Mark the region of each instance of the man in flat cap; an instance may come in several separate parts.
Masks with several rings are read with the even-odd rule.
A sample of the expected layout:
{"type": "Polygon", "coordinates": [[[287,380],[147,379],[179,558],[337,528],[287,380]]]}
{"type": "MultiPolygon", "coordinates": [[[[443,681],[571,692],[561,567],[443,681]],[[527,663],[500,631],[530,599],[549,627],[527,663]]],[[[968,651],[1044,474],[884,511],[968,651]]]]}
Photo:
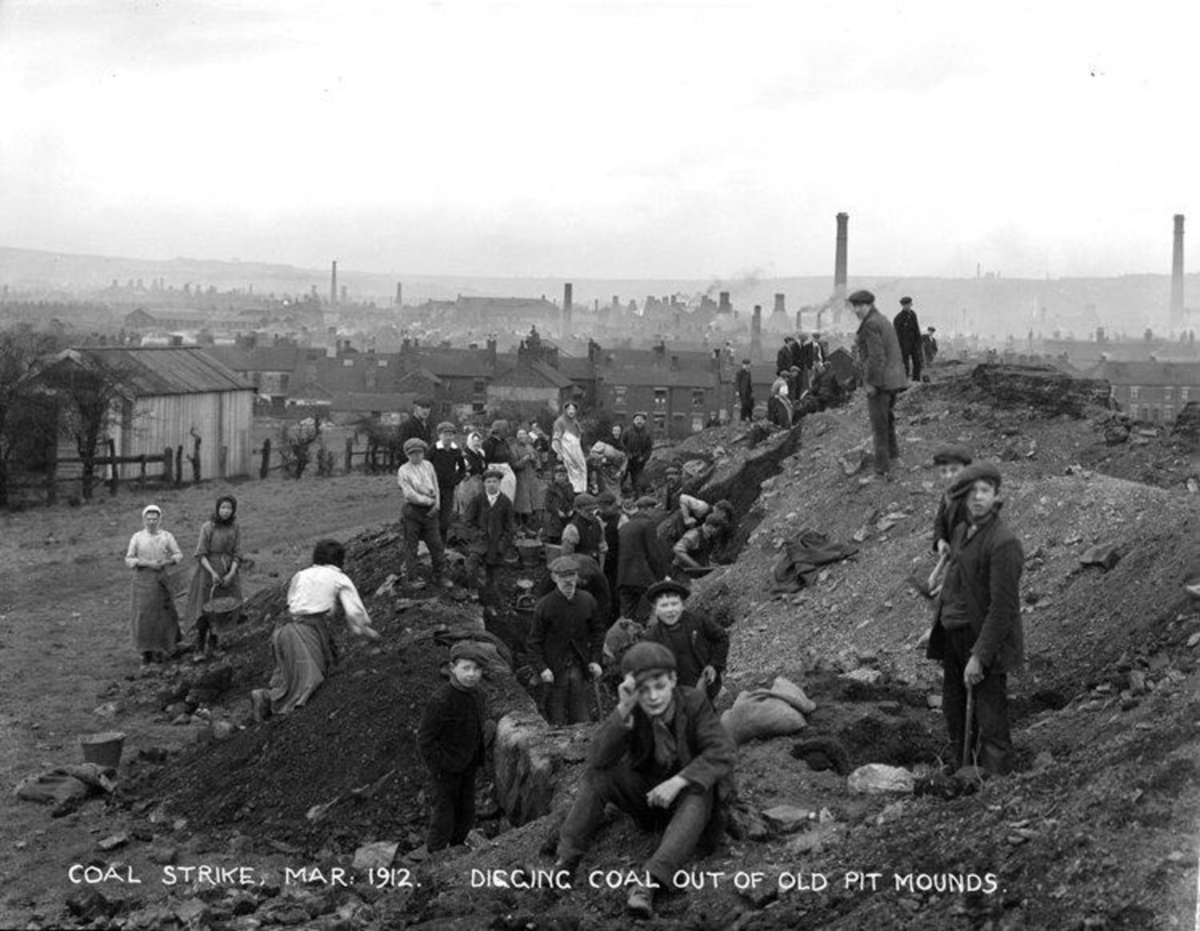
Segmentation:
{"type": "Polygon", "coordinates": [[[639,494],[642,484],[642,473],[653,452],[653,438],[646,426],[647,416],[644,411],[639,411],[634,414],[631,426],[622,435],[621,444],[628,458],[628,475],[634,495],[639,494]]]}
{"type": "Polygon", "coordinates": [[[637,499],[635,512],[618,530],[619,544],[618,548],[617,593],[620,605],[620,616],[639,621],[644,621],[650,611],[644,596],[649,587],[665,578],[669,567],[668,558],[659,539],[657,527],[651,516],[659,503],[653,496],[644,496],[637,499]]]}
{"type": "Polygon", "coordinates": [[[631,914],[643,918],[652,916],[656,890],[674,888],[675,872],[684,869],[698,847],[716,846],[723,832],[719,801],[731,796],[735,746],[702,690],[677,685],[676,659],[671,650],[656,642],[639,642],[624,652],[617,706],[596,732],[589,751],[589,766],[575,802],[560,830],[556,867],[573,878],[609,802],[631,815],[645,830],[663,829],[662,839],[653,855],[643,864],[643,874],[632,885],[627,904],[631,914]]]}
{"type": "Polygon", "coordinates": [[[422,440],[428,448],[434,440],[429,419],[433,404],[432,400],[427,397],[420,397],[413,401],[412,410],[409,417],[402,422],[399,427],[397,440],[403,450],[403,444],[410,439],[415,438],[422,440]]]}
{"type": "Polygon", "coordinates": [[[603,523],[599,516],[599,503],[595,497],[586,493],[581,493],[575,496],[575,513],[563,529],[561,541],[563,555],[568,555],[576,552],[591,556],[603,568],[608,547],[605,540],[603,523]]]}
{"type": "Polygon", "coordinates": [[[431,777],[431,813],[425,850],[431,854],[450,845],[462,844],[473,827],[475,819],[475,786],[477,770],[484,764],[484,742],[485,700],[479,687],[488,657],[477,642],[464,640],[455,643],[450,649],[449,680],[433,692],[424,708],[418,732],[418,745],[431,777]]]}
{"type": "Polygon", "coordinates": [[[540,599],[534,609],[532,625],[527,643],[530,665],[548,688],[546,700],[546,717],[552,725],[584,723],[591,721],[587,679],[598,679],[602,673],[602,652],[607,623],[601,616],[598,604],[591,595],[578,589],[579,565],[574,556],[560,556],[548,566],[556,589],[540,599]]]}
{"type": "Polygon", "coordinates": [[[402,513],[407,583],[414,589],[425,588],[425,583],[418,578],[418,544],[423,539],[430,552],[434,584],[452,588],[453,583],[443,577],[445,559],[444,548],[439,528],[440,494],[436,473],[433,466],[425,459],[426,443],[419,438],[409,438],[402,447],[408,461],[398,469],[398,483],[405,500],[402,513]]]}
{"type": "Polygon", "coordinates": [[[703,690],[712,702],[720,692],[730,644],[728,632],[705,612],[689,609],[684,605],[691,593],[687,586],[673,579],[668,579],[651,586],[645,596],[651,607],[651,614],[645,637],[647,641],[660,643],[672,650],[677,662],[677,679],[679,684],[703,690]]]}
{"type": "Polygon", "coordinates": [[[856,342],[867,398],[868,413],[873,436],[875,474],[878,479],[889,480],[891,460],[899,457],[900,453],[895,427],[894,408],[897,394],[907,386],[899,342],[894,328],[875,307],[873,293],[860,289],[849,296],[848,301],[860,323],[856,336],[856,342]]]}
{"type": "Polygon", "coordinates": [[[513,504],[501,490],[502,474],[498,469],[488,468],[482,475],[483,489],[468,502],[463,518],[465,533],[469,540],[467,570],[471,587],[477,587],[479,568],[483,567],[485,576],[483,594],[489,604],[498,605],[500,600],[496,579],[496,574],[512,544],[514,532],[513,504]]]}
{"type": "Polygon", "coordinates": [[[920,382],[923,360],[921,331],[916,313],[912,308],[912,298],[907,296],[900,299],[901,309],[894,318],[893,324],[900,346],[905,372],[915,382],[920,382]]]}
{"type": "Polygon", "coordinates": [[[965,737],[970,734],[974,763],[991,776],[1008,772],[1012,747],[1007,701],[1007,674],[1021,666],[1025,656],[1019,592],[1024,556],[1021,543],[1000,517],[1000,473],[992,463],[978,463],[965,468],[952,483],[951,495],[964,498],[968,522],[957,525],[951,542],[950,559],[937,603],[926,656],[943,662],[943,706],[953,759],[961,753],[965,737]],[[974,721],[967,720],[968,693],[973,691],[974,721]]]}
{"type": "Polygon", "coordinates": [[[460,447],[455,441],[457,427],[451,422],[447,421],[438,424],[437,428],[438,440],[427,451],[427,457],[434,468],[439,488],[439,528],[444,544],[447,540],[453,516],[455,488],[468,477],[467,464],[460,447]]]}

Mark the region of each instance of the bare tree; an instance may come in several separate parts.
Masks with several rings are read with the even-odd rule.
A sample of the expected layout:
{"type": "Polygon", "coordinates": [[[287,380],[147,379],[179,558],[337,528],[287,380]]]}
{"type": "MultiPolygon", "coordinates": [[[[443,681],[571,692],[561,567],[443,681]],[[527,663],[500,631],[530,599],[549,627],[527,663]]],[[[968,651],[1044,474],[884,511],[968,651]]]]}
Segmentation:
{"type": "Polygon", "coordinates": [[[296,479],[300,479],[312,460],[314,445],[318,445],[323,429],[323,421],[320,413],[315,413],[299,421],[282,425],[280,436],[280,452],[286,474],[296,479]]]}
{"type": "Polygon", "coordinates": [[[36,378],[43,359],[58,347],[54,335],[23,329],[0,331],[0,507],[8,506],[11,468],[15,459],[32,458],[44,449],[53,436],[55,420],[51,403],[40,390],[36,378]]]}
{"type": "Polygon", "coordinates": [[[128,398],[132,372],[122,365],[83,350],[67,350],[43,371],[41,378],[59,401],[62,418],[60,429],[74,440],[82,467],[81,488],[83,499],[90,499],[96,482],[96,463],[103,441],[119,415],[119,402],[128,398]]]}

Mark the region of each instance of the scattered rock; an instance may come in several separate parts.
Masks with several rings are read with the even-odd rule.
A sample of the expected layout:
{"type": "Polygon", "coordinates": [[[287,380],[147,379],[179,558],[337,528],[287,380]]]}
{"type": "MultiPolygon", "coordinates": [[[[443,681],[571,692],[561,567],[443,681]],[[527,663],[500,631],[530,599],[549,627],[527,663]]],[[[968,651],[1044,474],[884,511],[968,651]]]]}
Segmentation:
{"type": "Polygon", "coordinates": [[[353,867],[356,870],[383,869],[391,866],[399,846],[398,842],[379,841],[359,847],[354,853],[353,867]]]}
{"type": "Polygon", "coordinates": [[[841,825],[834,822],[819,824],[799,835],[787,844],[785,848],[788,854],[814,854],[819,853],[833,844],[837,840],[843,829],[841,825]]]}
{"type": "Polygon", "coordinates": [[[903,816],[906,804],[902,801],[897,801],[886,806],[876,817],[875,822],[876,826],[880,826],[899,819],[903,816]]]}
{"type": "Polygon", "coordinates": [[[185,924],[197,925],[208,920],[210,909],[202,900],[195,898],[189,898],[174,907],[175,917],[185,924]]]}
{"type": "Polygon", "coordinates": [[[870,685],[878,684],[883,679],[883,674],[879,669],[863,668],[858,668],[838,676],[841,679],[858,682],[870,685]]]}
{"type": "Polygon", "coordinates": [[[1113,568],[1119,561],[1121,556],[1114,544],[1099,544],[1089,548],[1080,556],[1080,563],[1085,566],[1096,565],[1107,571],[1113,568]]]}
{"type": "Polygon", "coordinates": [[[85,921],[111,916],[117,909],[118,903],[111,901],[93,886],[83,886],[72,892],[66,899],[66,907],[71,914],[85,921]]]}
{"type": "Polygon", "coordinates": [[[1200,631],[1191,635],[1188,639],[1187,644],[1188,648],[1195,648],[1200,642],[1200,631]]]}
{"type": "Polygon", "coordinates": [[[943,702],[942,696],[938,694],[930,694],[926,696],[927,706],[931,709],[938,710],[942,708],[943,702]]]}
{"type": "Polygon", "coordinates": [[[1033,767],[1036,770],[1041,770],[1047,768],[1055,762],[1054,758],[1051,752],[1045,750],[1038,753],[1034,760],[1033,767]]]}
{"type": "Polygon", "coordinates": [[[212,724],[212,735],[215,741],[223,741],[228,739],[233,736],[237,729],[234,724],[228,721],[218,721],[212,724]]]}
{"type": "Polygon", "coordinates": [[[1146,677],[1144,672],[1140,670],[1131,670],[1128,677],[1130,694],[1136,695],[1141,695],[1146,693],[1147,689],[1146,677]]]}
{"type": "Polygon", "coordinates": [[[171,846],[152,847],[147,853],[147,857],[151,862],[161,865],[170,865],[176,863],[178,856],[178,848],[171,846]]]}
{"type": "Polygon", "coordinates": [[[769,825],[784,834],[792,833],[807,825],[817,815],[813,811],[795,806],[785,804],[775,806],[762,812],[763,817],[769,825]]]}
{"type": "Polygon", "coordinates": [[[814,771],[834,770],[838,775],[844,776],[849,775],[852,770],[848,753],[843,744],[834,737],[824,736],[801,741],[794,744],[790,752],[793,758],[802,760],[814,771]]]}
{"type": "Polygon", "coordinates": [[[97,844],[97,849],[107,852],[118,849],[128,844],[130,839],[128,833],[122,832],[117,834],[111,835],[101,840],[97,844]]]}
{"type": "Polygon", "coordinates": [[[859,767],[848,778],[848,786],[851,792],[858,794],[912,793],[914,788],[914,777],[910,771],[903,768],[874,763],[859,767]]]}
{"type": "Polygon", "coordinates": [[[740,895],[755,909],[761,909],[777,899],[778,895],[778,884],[773,882],[756,885],[748,885],[747,888],[738,890],[740,895]]]}

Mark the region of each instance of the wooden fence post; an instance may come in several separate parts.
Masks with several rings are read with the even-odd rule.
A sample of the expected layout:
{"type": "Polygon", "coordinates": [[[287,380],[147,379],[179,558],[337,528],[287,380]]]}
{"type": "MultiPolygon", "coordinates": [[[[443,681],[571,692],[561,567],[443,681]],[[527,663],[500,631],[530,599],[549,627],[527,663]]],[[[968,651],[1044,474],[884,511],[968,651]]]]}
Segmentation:
{"type": "Polygon", "coordinates": [[[183,476],[182,472],[183,454],[183,446],[181,444],[176,447],[175,454],[174,483],[176,489],[182,488],[183,476]]]}
{"type": "Polygon", "coordinates": [[[272,445],[269,437],[264,440],[261,451],[260,479],[266,479],[269,473],[271,449],[272,445]]]}
{"type": "Polygon", "coordinates": [[[144,490],[146,478],[147,466],[147,458],[144,453],[139,456],[140,473],[139,474],[139,492],[144,490]]]}
{"type": "Polygon", "coordinates": [[[164,464],[163,475],[164,483],[169,487],[173,482],[173,454],[170,447],[165,447],[163,454],[163,466],[164,464]]]}
{"type": "Polygon", "coordinates": [[[225,479],[227,475],[227,464],[229,449],[225,444],[219,447],[219,455],[218,474],[221,479],[225,479]]]}
{"type": "Polygon", "coordinates": [[[193,454],[189,458],[192,467],[193,483],[198,484],[201,480],[200,453],[201,439],[198,435],[194,435],[193,440],[193,454]]]}
{"type": "Polygon", "coordinates": [[[109,457],[110,478],[109,483],[110,495],[115,496],[117,493],[118,483],[119,467],[116,461],[115,441],[110,438],[106,441],[109,457]]]}
{"type": "Polygon", "coordinates": [[[348,437],[345,442],[345,472],[348,474],[352,472],[353,460],[353,439],[348,437]]]}

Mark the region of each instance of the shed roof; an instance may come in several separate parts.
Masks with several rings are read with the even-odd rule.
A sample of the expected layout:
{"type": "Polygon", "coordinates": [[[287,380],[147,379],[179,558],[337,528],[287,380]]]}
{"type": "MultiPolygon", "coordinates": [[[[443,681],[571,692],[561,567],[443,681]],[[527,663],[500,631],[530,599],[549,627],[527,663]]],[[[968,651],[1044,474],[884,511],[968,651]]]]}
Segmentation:
{"type": "Polygon", "coordinates": [[[1121,362],[1108,361],[1099,366],[1096,376],[1107,380],[1115,385],[1162,386],[1200,386],[1200,362],[1155,362],[1151,361],[1121,362]]]}
{"type": "Polygon", "coordinates": [[[173,395],[232,391],[255,390],[254,386],[203,349],[191,347],[117,347],[113,348],[91,348],[67,351],[79,355],[86,354],[108,365],[129,372],[128,387],[138,396],[173,395]]]}

